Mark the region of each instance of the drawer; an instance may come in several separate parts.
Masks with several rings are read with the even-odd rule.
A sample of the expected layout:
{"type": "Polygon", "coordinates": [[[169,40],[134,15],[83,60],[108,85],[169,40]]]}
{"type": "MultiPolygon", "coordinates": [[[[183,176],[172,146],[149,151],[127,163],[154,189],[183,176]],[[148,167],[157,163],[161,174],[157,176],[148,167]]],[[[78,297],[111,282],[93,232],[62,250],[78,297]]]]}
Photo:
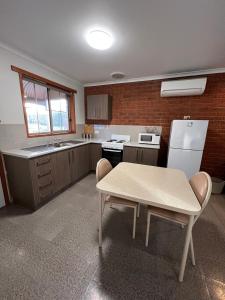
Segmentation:
{"type": "Polygon", "coordinates": [[[38,188],[39,192],[39,196],[40,202],[41,202],[48,199],[53,195],[54,187],[52,180],[51,181],[45,184],[41,185],[40,184],[38,188]]]}
{"type": "Polygon", "coordinates": [[[36,169],[37,178],[42,178],[40,177],[46,176],[52,173],[52,169],[53,169],[51,164],[46,164],[48,165],[43,165],[37,168],[36,169]]]}
{"type": "Polygon", "coordinates": [[[45,157],[43,157],[32,160],[31,164],[33,172],[37,178],[43,176],[48,175],[48,173],[52,171],[53,167],[52,166],[52,158],[49,156],[45,157]]]}
{"type": "Polygon", "coordinates": [[[44,187],[49,184],[51,184],[49,183],[53,184],[53,178],[51,170],[46,173],[43,174],[45,175],[38,175],[37,179],[37,183],[39,187],[40,188],[44,187]]]}
{"type": "Polygon", "coordinates": [[[51,156],[47,155],[48,156],[45,156],[37,158],[34,160],[36,167],[41,167],[51,163],[51,156]]]}

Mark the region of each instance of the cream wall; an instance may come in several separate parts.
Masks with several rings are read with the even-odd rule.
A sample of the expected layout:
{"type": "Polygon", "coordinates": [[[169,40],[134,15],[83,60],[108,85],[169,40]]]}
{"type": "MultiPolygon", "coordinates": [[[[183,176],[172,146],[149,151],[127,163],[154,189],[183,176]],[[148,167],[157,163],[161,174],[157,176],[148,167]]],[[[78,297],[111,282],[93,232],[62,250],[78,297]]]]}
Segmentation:
{"type": "Polygon", "coordinates": [[[46,78],[52,80],[77,90],[77,94],[75,96],[76,120],[78,124],[84,124],[84,88],[78,81],[72,80],[65,76],[49,68],[10,49],[6,49],[4,45],[0,45],[0,118],[1,124],[24,124],[24,120],[22,106],[18,75],[16,72],[11,71],[11,65],[14,65],[46,78]]]}
{"type": "Polygon", "coordinates": [[[62,135],[56,137],[65,140],[73,138],[81,137],[83,130],[83,126],[85,118],[84,107],[84,89],[82,84],[48,67],[5,46],[0,44],[0,150],[26,147],[48,143],[54,141],[55,137],[49,137],[27,138],[24,120],[22,103],[18,73],[11,71],[11,64],[46,78],[77,90],[77,94],[75,96],[76,124],[76,134],[62,135]]]}

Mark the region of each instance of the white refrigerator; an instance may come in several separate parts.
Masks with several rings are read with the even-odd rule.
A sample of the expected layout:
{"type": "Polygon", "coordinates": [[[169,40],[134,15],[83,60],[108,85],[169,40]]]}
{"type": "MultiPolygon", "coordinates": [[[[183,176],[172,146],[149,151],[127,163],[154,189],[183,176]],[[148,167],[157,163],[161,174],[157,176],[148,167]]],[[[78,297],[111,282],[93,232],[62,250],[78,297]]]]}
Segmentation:
{"type": "Polygon", "coordinates": [[[189,178],[193,175],[200,170],[201,161],[204,148],[207,131],[208,125],[208,120],[174,120],[171,125],[168,156],[167,167],[172,168],[183,170],[188,178],[189,178]]]}

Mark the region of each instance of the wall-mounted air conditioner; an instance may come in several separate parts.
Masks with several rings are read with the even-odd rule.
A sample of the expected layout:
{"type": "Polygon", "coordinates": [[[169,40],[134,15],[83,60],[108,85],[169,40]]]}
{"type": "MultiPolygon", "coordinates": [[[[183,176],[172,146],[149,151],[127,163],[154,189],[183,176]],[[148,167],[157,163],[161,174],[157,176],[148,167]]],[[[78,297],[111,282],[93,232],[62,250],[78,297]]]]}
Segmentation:
{"type": "Polygon", "coordinates": [[[182,96],[201,95],[204,93],[206,85],[207,79],[205,76],[204,78],[188,79],[183,80],[179,80],[163,81],[161,84],[161,97],[167,97],[182,96]]]}

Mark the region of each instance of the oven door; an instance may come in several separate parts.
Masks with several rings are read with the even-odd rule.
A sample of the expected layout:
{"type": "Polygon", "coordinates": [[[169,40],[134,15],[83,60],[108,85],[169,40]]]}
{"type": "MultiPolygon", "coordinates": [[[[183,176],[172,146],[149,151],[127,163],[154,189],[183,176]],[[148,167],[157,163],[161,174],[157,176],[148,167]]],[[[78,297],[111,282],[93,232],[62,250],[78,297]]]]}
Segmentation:
{"type": "Polygon", "coordinates": [[[102,157],[107,159],[108,160],[109,160],[113,167],[114,167],[122,161],[123,152],[122,150],[114,149],[102,148],[102,157]]]}

